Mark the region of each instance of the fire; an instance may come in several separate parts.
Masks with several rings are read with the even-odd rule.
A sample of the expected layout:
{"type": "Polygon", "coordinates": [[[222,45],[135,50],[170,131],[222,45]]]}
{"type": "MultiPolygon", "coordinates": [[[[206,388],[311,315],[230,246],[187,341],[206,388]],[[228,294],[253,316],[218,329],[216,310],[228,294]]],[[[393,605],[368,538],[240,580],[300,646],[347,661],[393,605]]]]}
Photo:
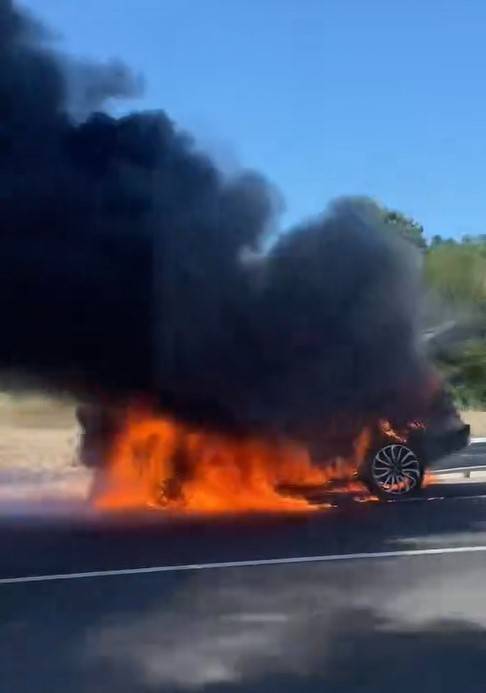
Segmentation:
{"type": "Polygon", "coordinates": [[[256,437],[239,438],[190,428],[173,420],[137,411],[130,415],[122,432],[115,442],[105,474],[104,487],[94,500],[99,509],[135,509],[150,506],[177,512],[212,513],[286,511],[293,512],[306,511],[317,507],[301,496],[292,495],[291,488],[319,487],[331,481],[345,482],[348,490],[363,489],[357,482],[352,480],[358,464],[363,458],[369,445],[370,435],[365,428],[356,441],[353,459],[347,460],[338,459],[322,467],[313,464],[309,453],[305,447],[291,442],[271,441],[256,437]]]}
{"type": "Polygon", "coordinates": [[[426,470],[424,476],[423,486],[425,488],[438,482],[438,478],[436,474],[435,474],[430,470],[426,470]]]}
{"type": "Polygon", "coordinates": [[[391,425],[389,421],[385,420],[380,420],[379,425],[381,431],[386,437],[390,438],[395,441],[401,443],[406,443],[407,437],[404,433],[396,431],[391,425]]]}

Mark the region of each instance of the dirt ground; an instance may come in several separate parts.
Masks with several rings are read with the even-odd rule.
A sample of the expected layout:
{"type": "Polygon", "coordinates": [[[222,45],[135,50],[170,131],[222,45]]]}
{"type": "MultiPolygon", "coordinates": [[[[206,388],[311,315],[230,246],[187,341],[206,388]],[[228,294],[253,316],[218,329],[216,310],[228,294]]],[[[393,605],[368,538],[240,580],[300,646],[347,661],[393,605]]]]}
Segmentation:
{"type": "Polygon", "coordinates": [[[73,403],[41,397],[13,397],[2,394],[0,398],[0,502],[30,499],[41,502],[55,498],[80,498],[86,495],[90,480],[89,472],[80,465],[77,460],[78,432],[73,403]]]}
{"type": "Polygon", "coordinates": [[[470,424],[471,428],[471,435],[475,437],[486,437],[486,411],[476,411],[469,410],[461,412],[461,416],[466,423],[470,424]]]}
{"type": "Polygon", "coordinates": [[[13,397],[1,394],[0,399],[0,470],[8,467],[31,466],[35,463],[44,468],[64,466],[75,461],[78,431],[72,403],[40,397],[13,397]]]}
{"type": "Polygon", "coordinates": [[[76,426],[75,411],[75,405],[72,401],[52,398],[39,395],[11,395],[0,392],[0,426],[10,426],[25,429],[29,428],[63,430],[76,426]]]}

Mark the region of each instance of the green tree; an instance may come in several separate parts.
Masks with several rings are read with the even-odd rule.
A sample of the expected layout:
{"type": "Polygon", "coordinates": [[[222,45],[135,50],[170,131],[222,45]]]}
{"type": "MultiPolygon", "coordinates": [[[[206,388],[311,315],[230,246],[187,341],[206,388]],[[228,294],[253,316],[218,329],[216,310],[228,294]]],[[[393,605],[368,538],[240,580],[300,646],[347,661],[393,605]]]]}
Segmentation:
{"type": "Polygon", "coordinates": [[[449,384],[458,405],[477,408],[486,407],[486,234],[466,235],[459,241],[435,235],[428,245],[424,235],[423,226],[413,219],[397,211],[381,207],[383,218],[389,228],[422,251],[424,258],[423,266],[425,282],[430,291],[431,322],[442,314],[448,317],[453,332],[447,330],[442,339],[436,342],[431,354],[437,366],[449,384]]]}
{"type": "Polygon", "coordinates": [[[452,246],[457,244],[456,240],[452,238],[444,238],[437,234],[432,237],[429,248],[435,248],[435,247],[444,245],[448,246],[452,246]]]}
{"type": "Polygon", "coordinates": [[[383,210],[383,216],[386,223],[395,227],[401,237],[410,242],[422,250],[425,250],[428,245],[424,236],[424,230],[423,226],[412,218],[405,215],[398,211],[385,208],[383,210]]]}
{"type": "Polygon", "coordinates": [[[424,265],[426,282],[451,313],[456,324],[462,327],[463,333],[451,343],[446,343],[434,354],[434,360],[452,388],[457,403],[461,406],[474,407],[484,407],[486,403],[486,244],[481,237],[464,237],[461,242],[446,241],[442,243],[432,243],[425,257],[424,265]]]}
{"type": "Polygon", "coordinates": [[[460,406],[466,408],[483,408],[486,403],[486,340],[476,337],[468,340],[445,352],[436,359],[437,365],[449,384],[456,402],[460,406]]]}
{"type": "Polygon", "coordinates": [[[486,313],[486,244],[467,243],[444,243],[432,245],[426,255],[425,266],[425,275],[428,285],[435,290],[440,297],[448,303],[460,307],[468,307],[486,313]]]}

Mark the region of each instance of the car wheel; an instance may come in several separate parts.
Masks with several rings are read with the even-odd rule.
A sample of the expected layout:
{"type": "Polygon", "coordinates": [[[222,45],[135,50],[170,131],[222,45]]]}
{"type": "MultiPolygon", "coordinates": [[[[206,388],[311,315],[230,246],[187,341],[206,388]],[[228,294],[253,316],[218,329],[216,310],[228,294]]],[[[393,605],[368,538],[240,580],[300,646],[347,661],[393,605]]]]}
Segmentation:
{"type": "Polygon", "coordinates": [[[423,463],[417,454],[410,448],[403,444],[397,443],[391,443],[379,448],[368,460],[364,476],[364,480],[372,493],[383,499],[395,499],[412,495],[419,491],[423,483],[424,469],[423,463]]]}

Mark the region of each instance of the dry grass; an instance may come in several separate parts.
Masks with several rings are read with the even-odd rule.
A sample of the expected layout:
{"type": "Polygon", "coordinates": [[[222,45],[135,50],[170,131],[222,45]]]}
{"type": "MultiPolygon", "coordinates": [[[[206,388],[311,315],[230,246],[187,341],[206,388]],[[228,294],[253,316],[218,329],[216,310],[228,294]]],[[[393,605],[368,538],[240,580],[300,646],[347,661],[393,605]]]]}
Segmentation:
{"type": "Polygon", "coordinates": [[[89,482],[89,472],[77,463],[77,453],[78,431],[72,403],[38,396],[34,397],[18,397],[2,394],[0,398],[0,501],[20,500],[39,501],[51,498],[78,498],[85,495],[89,482]]]}
{"type": "Polygon", "coordinates": [[[465,422],[471,426],[471,435],[478,437],[486,437],[486,411],[479,411],[467,410],[461,412],[461,416],[465,422]]]}
{"type": "Polygon", "coordinates": [[[78,432],[74,412],[74,404],[45,397],[18,397],[2,394],[0,398],[0,469],[7,467],[30,467],[35,464],[40,467],[58,467],[65,466],[74,462],[78,432]]]}
{"type": "Polygon", "coordinates": [[[37,429],[63,429],[71,428],[76,425],[75,412],[75,404],[71,401],[36,395],[12,395],[0,392],[0,426],[11,426],[25,429],[31,427],[37,429]]]}

